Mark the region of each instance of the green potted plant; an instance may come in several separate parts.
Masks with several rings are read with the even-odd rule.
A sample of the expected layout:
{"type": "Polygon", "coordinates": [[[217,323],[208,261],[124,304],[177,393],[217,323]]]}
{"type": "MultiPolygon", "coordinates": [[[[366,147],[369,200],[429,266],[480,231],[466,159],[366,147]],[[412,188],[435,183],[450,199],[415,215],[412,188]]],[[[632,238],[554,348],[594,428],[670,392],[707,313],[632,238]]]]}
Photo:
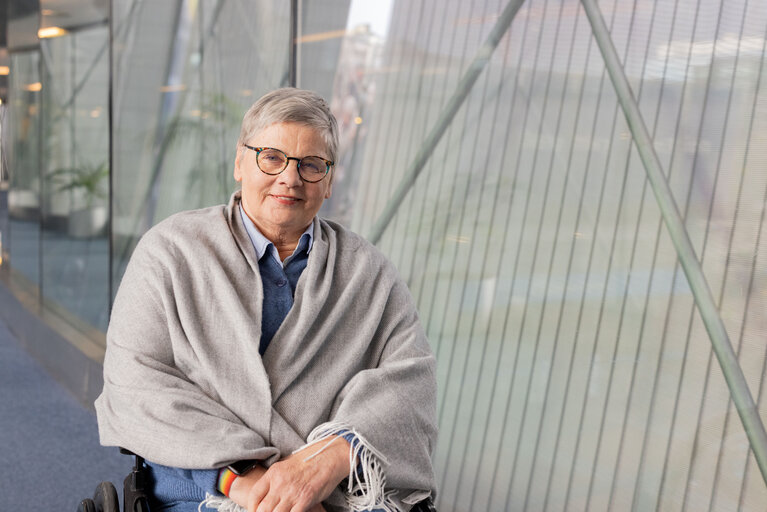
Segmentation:
{"type": "Polygon", "coordinates": [[[104,162],[99,164],[87,164],[77,167],[60,168],[48,174],[52,181],[62,183],[55,192],[72,192],[72,206],[68,219],[68,234],[73,237],[82,238],[103,235],[108,220],[106,179],[109,175],[109,165],[104,162]]]}

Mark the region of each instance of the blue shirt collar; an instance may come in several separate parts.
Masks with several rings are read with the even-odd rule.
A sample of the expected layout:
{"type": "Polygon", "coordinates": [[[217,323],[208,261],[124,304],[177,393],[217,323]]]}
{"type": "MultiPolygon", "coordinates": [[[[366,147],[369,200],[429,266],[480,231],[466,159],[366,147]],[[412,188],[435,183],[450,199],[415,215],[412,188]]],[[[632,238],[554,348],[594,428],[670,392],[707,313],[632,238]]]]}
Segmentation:
{"type": "MultiPolygon", "coordinates": [[[[244,211],[241,203],[239,207],[241,218],[251,241],[256,252],[257,260],[259,260],[268,252],[282,265],[284,264],[280,259],[277,251],[273,243],[262,234],[244,211]]],[[[301,236],[293,254],[302,249],[303,244],[306,245],[306,253],[309,254],[313,245],[313,233],[314,221],[307,228],[301,236]],[[302,242],[305,236],[308,243],[304,244],[302,242]]]]}

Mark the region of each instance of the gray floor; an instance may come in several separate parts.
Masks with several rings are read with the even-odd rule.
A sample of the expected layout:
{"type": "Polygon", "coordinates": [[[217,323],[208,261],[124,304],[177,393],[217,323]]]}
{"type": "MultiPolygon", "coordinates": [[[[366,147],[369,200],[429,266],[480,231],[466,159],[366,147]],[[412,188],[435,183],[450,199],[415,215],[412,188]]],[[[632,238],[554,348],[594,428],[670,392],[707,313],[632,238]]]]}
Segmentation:
{"type": "Polygon", "coordinates": [[[99,445],[95,415],[84,408],[49,376],[21,347],[19,343],[4,324],[0,322],[0,462],[0,510],[74,512],[82,498],[91,496],[99,480],[111,480],[122,495],[122,480],[130,471],[131,459],[118,453],[117,448],[104,448],[99,445]]]}

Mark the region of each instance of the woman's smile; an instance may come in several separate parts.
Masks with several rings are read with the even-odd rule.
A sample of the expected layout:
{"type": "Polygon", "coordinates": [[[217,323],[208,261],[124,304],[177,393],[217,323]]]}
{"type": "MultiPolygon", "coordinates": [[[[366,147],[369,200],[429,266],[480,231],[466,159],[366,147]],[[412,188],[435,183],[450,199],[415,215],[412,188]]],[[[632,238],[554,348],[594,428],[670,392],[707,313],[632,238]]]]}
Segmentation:
{"type": "Polygon", "coordinates": [[[280,204],[292,206],[303,199],[293,196],[273,194],[269,195],[280,204]]]}

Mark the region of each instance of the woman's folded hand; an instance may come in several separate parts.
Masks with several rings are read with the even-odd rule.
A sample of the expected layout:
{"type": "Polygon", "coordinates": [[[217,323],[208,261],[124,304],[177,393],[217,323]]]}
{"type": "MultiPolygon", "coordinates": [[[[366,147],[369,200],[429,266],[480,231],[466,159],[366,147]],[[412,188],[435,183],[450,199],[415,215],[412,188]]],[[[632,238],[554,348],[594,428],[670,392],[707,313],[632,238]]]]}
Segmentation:
{"type": "Polygon", "coordinates": [[[309,446],[274,464],[260,476],[250,489],[247,500],[247,512],[320,512],[324,510],[320,504],[338,485],[349,473],[350,444],[342,437],[332,436],[326,441],[309,446]]]}

